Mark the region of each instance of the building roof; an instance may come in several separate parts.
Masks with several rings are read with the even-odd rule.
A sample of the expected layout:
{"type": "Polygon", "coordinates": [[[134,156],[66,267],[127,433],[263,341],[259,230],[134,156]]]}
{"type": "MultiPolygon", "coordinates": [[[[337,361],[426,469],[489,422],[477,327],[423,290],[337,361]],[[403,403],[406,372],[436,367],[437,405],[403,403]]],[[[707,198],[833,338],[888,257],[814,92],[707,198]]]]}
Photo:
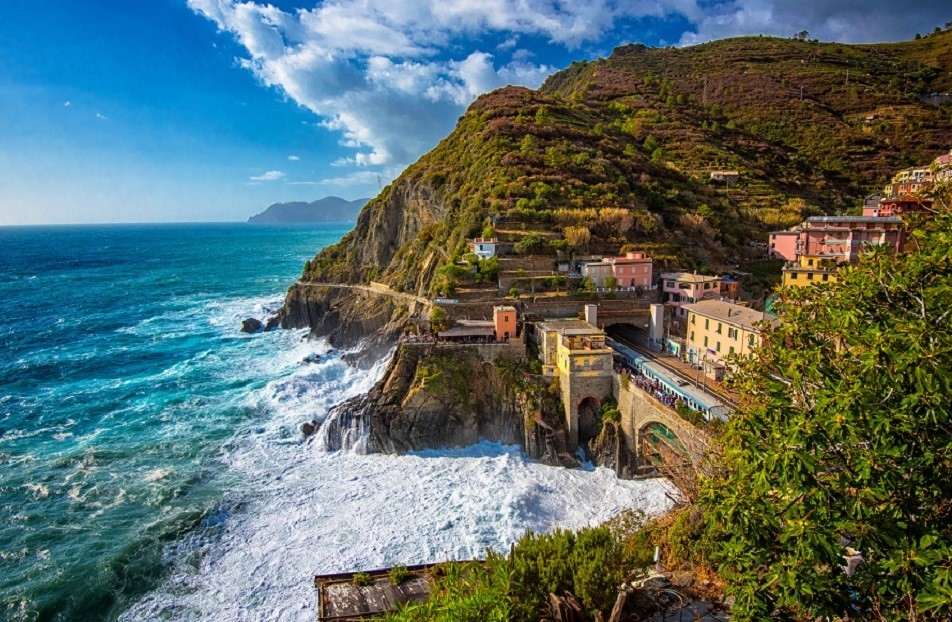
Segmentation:
{"type": "Polygon", "coordinates": [[[553,319],[541,322],[537,325],[539,329],[545,332],[555,332],[561,335],[569,336],[598,335],[604,334],[605,332],[583,320],[575,319],[553,319]]]}
{"type": "Polygon", "coordinates": [[[503,312],[516,312],[516,307],[509,305],[499,305],[494,307],[494,311],[502,313],[503,312]]]}
{"type": "Polygon", "coordinates": [[[807,218],[806,223],[827,223],[831,224],[838,223],[862,223],[885,224],[901,224],[902,220],[897,217],[882,217],[860,216],[813,216],[807,218]]]}
{"type": "Polygon", "coordinates": [[[760,331],[753,325],[766,320],[775,325],[778,321],[777,316],[719,300],[705,300],[683,306],[683,308],[702,316],[732,324],[747,330],[760,331]]]}
{"type": "Polygon", "coordinates": [[[454,338],[477,337],[484,337],[495,336],[495,331],[493,326],[458,326],[438,333],[439,338],[454,338]]]}
{"type": "Polygon", "coordinates": [[[661,278],[667,280],[675,280],[680,282],[699,283],[718,281],[722,280],[722,277],[718,276],[699,275],[694,273],[682,272],[676,272],[674,273],[665,273],[661,274],[661,278]]]}

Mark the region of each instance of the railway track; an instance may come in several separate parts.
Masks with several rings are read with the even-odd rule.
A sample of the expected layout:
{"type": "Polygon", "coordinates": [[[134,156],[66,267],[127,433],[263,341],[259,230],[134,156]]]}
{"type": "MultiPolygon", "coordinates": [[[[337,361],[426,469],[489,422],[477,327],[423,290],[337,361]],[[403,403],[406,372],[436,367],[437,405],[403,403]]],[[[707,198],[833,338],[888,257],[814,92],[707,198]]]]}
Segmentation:
{"type": "MultiPolygon", "coordinates": [[[[696,383],[696,377],[690,375],[684,372],[684,370],[668,362],[662,357],[638,344],[629,336],[623,335],[621,330],[615,330],[611,336],[618,341],[642,355],[648,358],[653,362],[660,365],[680,378],[685,381],[692,384],[696,383]]],[[[728,394],[721,390],[715,388],[711,385],[706,385],[705,391],[713,395],[724,404],[734,410],[737,406],[737,401],[728,394]]],[[[623,331],[629,333],[632,331],[623,331]]]]}

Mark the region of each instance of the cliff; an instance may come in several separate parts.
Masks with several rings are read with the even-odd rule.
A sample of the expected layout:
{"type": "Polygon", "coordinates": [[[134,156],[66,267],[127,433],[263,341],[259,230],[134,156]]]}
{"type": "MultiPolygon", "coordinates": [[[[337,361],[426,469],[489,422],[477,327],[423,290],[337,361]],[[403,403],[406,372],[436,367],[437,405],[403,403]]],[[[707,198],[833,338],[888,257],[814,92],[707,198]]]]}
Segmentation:
{"type": "Polygon", "coordinates": [[[766,232],[794,225],[808,215],[846,212],[880,187],[897,168],[927,162],[952,146],[952,121],[948,106],[932,106],[919,96],[949,89],[952,32],[898,44],[852,45],[753,37],[725,40],[682,49],[653,49],[638,45],[622,46],[607,58],[577,63],[551,76],[538,91],[510,86],[479,97],[467,110],[452,133],[410,167],[359,213],[355,230],[305,264],[301,287],[292,287],[279,320],[284,327],[309,327],[341,347],[353,346],[369,326],[377,326],[375,340],[393,343],[399,304],[377,298],[368,306],[344,290],[310,291],[311,283],[380,283],[427,298],[452,289],[453,281],[439,271],[467,253],[466,240],[494,228],[501,239],[534,254],[617,252],[623,246],[648,252],[659,266],[718,269],[745,259],[749,241],[766,240],[766,232]],[[711,179],[710,172],[723,169],[738,171],[739,181],[729,185],[711,179]]]}
{"type": "Polygon", "coordinates": [[[272,204],[264,211],[249,218],[247,222],[256,224],[273,223],[310,223],[333,222],[354,222],[362,207],[368,203],[369,199],[359,199],[350,201],[334,196],[330,196],[310,202],[289,202],[272,204]]]}

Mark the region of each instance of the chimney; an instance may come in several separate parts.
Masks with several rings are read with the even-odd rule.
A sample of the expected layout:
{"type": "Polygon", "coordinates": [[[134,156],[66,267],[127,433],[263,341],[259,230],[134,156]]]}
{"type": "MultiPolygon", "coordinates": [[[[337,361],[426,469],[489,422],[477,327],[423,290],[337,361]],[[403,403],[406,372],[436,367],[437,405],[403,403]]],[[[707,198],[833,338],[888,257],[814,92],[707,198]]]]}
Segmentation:
{"type": "Polygon", "coordinates": [[[584,306],[585,314],[585,321],[592,325],[597,327],[597,305],[591,304],[584,306]]]}

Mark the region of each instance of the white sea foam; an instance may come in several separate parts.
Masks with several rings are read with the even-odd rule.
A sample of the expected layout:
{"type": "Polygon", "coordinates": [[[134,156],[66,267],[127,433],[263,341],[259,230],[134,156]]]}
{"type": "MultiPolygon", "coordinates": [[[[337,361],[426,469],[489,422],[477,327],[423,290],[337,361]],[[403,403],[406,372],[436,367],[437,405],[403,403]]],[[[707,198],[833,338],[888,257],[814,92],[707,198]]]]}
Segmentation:
{"type": "Polygon", "coordinates": [[[637,508],[652,514],[668,510],[672,488],[663,480],[621,481],[606,469],[570,470],[544,466],[528,459],[515,448],[486,443],[459,450],[423,452],[407,456],[361,455],[349,452],[325,453],[299,439],[295,428],[306,419],[322,420],[332,405],[370,389],[383,372],[384,362],[368,373],[347,366],[321,342],[302,342],[285,334],[259,336],[272,348],[283,345],[286,349],[255,364],[262,375],[273,379],[247,397],[249,406],[265,414],[253,427],[238,434],[222,462],[246,485],[230,494],[220,513],[202,530],[168,550],[174,569],[171,578],[121,616],[125,620],[189,619],[232,620],[313,620],[317,610],[312,575],[393,565],[481,557],[487,548],[505,550],[528,529],[545,532],[557,527],[576,528],[606,520],[624,508],[637,508]],[[324,354],[318,363],[301,365],[302,358],[309,353],[324,354]]]}

